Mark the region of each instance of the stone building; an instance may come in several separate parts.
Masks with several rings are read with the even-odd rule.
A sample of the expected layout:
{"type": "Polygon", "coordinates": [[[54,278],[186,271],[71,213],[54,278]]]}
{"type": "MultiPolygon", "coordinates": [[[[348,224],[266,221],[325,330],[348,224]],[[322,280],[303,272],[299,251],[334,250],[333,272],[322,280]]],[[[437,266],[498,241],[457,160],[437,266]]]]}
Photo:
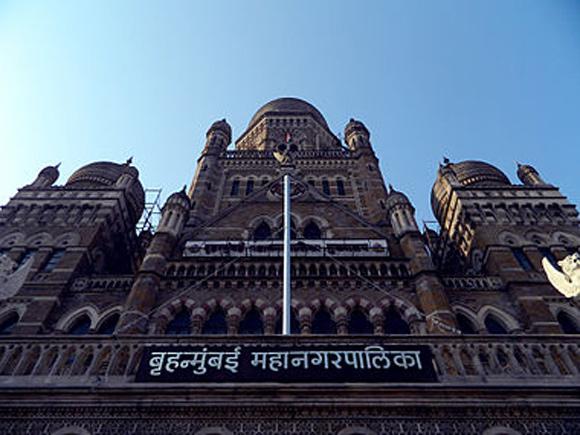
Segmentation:
{"type": "Polygon", "coordinates": [[[15,434],[313,434],[454,433],[459,434],[580,433],[580,312],[577,301],[565,298],[548,283],[540,263],[544,257],[555,263],[580,247],[580,229],[576,207],[530,165],[519,165],[516,173],[522,184],[512,184],[501,170],[483,161],[443,162],[437,171],[430,204],[439,223],[437,231],[417,224],[409,197],[385,184],[366,125],[353,119],[344,128],[344,143],[332,133],[322,114],[307,101],[282,97],[259,108],[231,150],[232,130],[224,119],[211,125],[190,188],[169,195],[155,231],[135,231],[146,204],[137,169],[128,163],[96,162],[76,170],[64,184],[57,185],[58,167],[46,167],[30,185],[22,187],[0,211],[0,251],[5,268],[0,280],[0,432],[15,434]],[[424,352],[430,374],[416,372],[383,378],[360,364],[344,374],[323,374],[328,365],[308,371],[294,359],[264,381],[252,370],[211,377],[212,370],[176,376],[191,360],[152,379],[153,350],[202,354],[216,350],[243,352],[261,347],[283,355],[303,353],[340,354],[345,367],[350,354],[370,359],[377,352],[401,369],[400,349],[424,352]],[[282,303],[282,174],[292,178],[292,336],[280,336],[282,303]],[[284,166],[272,156],[276,152],[291,162],[284,166]],[[27,272],[21,283],[14,278],[18,270],[27,272]]]}

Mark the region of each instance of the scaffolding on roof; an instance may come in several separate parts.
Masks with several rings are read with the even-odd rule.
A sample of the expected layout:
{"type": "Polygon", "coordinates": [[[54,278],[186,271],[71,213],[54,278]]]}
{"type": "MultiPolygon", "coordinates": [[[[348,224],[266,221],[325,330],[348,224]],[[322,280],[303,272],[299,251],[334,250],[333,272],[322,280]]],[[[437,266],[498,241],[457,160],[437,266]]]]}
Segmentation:
{"type": "Polygon", "coordinates": [[[162,189],[158,188],[157,189],[147,188],[145,191],[145,204],[143,213],[137,225],[137,233],[139,234],[144,231],[155,232],[161,216],[161,210],[160,201],[162,189]]]}

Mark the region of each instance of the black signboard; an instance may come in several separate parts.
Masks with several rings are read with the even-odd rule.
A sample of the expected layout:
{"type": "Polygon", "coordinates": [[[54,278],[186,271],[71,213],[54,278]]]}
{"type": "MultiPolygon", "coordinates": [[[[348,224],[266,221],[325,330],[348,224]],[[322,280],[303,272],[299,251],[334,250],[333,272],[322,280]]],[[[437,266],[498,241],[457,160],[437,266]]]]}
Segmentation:
{"type": "Polygon", "coordinates": [[[342,382],[437,382],[437,377],[434,368],[430,347],[420,345],[401,346],[363,345],[274,345],[270,344],[258,345],[227,345],[188,346],[151,346],[146,348],[136,377],[136,382],[187,383],[232,382],[281,382],[285,383],[342,382]]]}

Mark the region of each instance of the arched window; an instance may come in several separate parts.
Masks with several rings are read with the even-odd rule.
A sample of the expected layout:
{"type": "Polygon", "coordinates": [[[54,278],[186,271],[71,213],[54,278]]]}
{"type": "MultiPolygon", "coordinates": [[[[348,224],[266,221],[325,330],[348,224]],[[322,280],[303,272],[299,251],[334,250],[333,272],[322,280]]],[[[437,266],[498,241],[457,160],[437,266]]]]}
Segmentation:
{"type": "Polygon", "coordinates": [[[202,331],[202,334],[211,335],[227,334],[227,325],[225,313],[222,308],[217,308],[211,315],[204,324],[202,331]]]}
{"type": "Polygon", "coordinates": [[[68,333],[72,335],[85,335],[89,332],[91,325],[91,321],[87,315],[83,314],[75,321],[69,329],[68,333]]]}
{"type": "Polygon", "coordinates": [[[263,177],[261,180],[261,185],[263,186],[267,184],[268,184],[269,180],[268,177],[263,177]]]}
{"type": "Polygon", "coordinates": [[[1,322],[0,323],[0,335],[7,335],[11,334],[14,328],[17,324],[19,320],[19,316],[16,312],[12,312],[1,322]]]}
{"type": "Polygon", "coordinates": [[[261,222],[258,226],[254,231],[254,240],[266,240],[270,239],[272,235],[270,227],[266,222],[261,222]]]}
{"type": "MultiPolygon", "coordinates": [[[[282,221],[281,225],[277,231],[276,230],[275,237],[278,239],[283,239],[284,235],[283,227],[283,223],[282,221]]],[[[296,238],[296,227],[295,223],[293,219],[291,219],[291,226],[290,230],[291,238],[294,239],[296,238]]]]}
{"type": "Polygon", "coordinates": [[[252,307],[252,309],[248,311],[244,318],[240,323],[239,328],[239,334],[250,335],[260,335],[264,333],[263,321],[259,312],[256,307],[252,307]]]}
{"type": "Polygon", "coordinates": [[[399,313],[395,308],[391,306],[385,314],[384,329],[386,334],[410,334],[410,330],[408,325],[401,317],[399,313]]]}
{"type": "Polygon", "coordinates": [[[337,191],[338,195],[343,196],[345,195],[345,190],[344,183],[341,179],[337,179],[336,182],[337,191]]]}
{"type": "Polygon", "coordinates": [[[191,320],[189,312],[185,309],[182,309],[168,324],[165,331],[166,335],[187,335],[191,334],[191,320]]]}
{"type": "Polygon", "coordinates": [[[116,313],[109,316],[99,327],[97,331],[98,334],[104,334],[108,335],[112,334],[115,330],[117,323],[119,319],[119,314],[116,313]]]}
{"type": "Polygon", "coordinates": [[[458,327],[460,331],[464,334],[478,334],[477,330],[474,326],[470,319],[465,315],[461,313],[457,313],[456,316],[458,327]]]}
{"type": "Polygon", "coordinates": [[[43,267],[42,272],[52,272],[58,264],[64,255],[66,250],[62,249],[57,249],[55,250],[54,250],[49,258],[46,262],[43,267]]]}
{"type": "Polygon", "coordinates": [[[251,194],[253,192],[254,186],[254,180],[250,178],[250,179],[247,180],[246,185],[246,190],[245,192],[246,196],[251,194]]]}
{"type": "Polygon", "coordinates": [[[529,259],[525,253],[522,248],[512,248],[512,250],[513,254],[524,271],[529,271],[533,270],[533,266],[529,259]]]}
{"type": "MultiPolygon", "coordinates": [[[[290,325],[291,333],[297,335],[301,333],[300,325],[296,317],[294,310],[291,310],[290,317],[290,325]]],[[[278,334],[282,334],[282,313],[280,312],[276,322],[275,329],[275,333],[278,334]]]]}
{"type": "Polygon", "coordinates": [[[492,315],[488,315],[485,319],[484,323],[487,331],[490,335],[491,334],[503,335],[508,333],[506,328],[505,328],[501,322],[492,315]]]}
{"type": "Polygon", "coordinates": [[[580,329],[577,324],[574,320],[568,313],[564,311],[560,311],[557,317],[558,322],[562,331],[566,334],[580,334],[580,329]]]}
{"type": "Polygon", "coordinates": [[[240,181],[236,179],[235,181],[234,179],[232,183],[230,195],[233,196],[237,196],[239,193],[240,181]]]}
{"type": "Polygon", "coordinates": [[[373,326],[363,311],[358,307],[351,312],[351,313],[348,325],[349,334],[373,334],[374,330],[373,326]]]}
{"type": "Polygon", "coordinates": [[[316,223],[312,221],[311,221],[305,226],[304,231],[304,238],[307,239],[320,239],[322,238],[322,234],[320,229],[316,223]]]}
{"type": "Polygon", "coordinates": [[[336,325],[327,310],[323,308],[319,309],[314,317],[312,324],[312,333],[317,334],[336,334],[336,325]]]}
{"type": "Polygon", "coordinates": [[[325,195],[330,195],[330,188],[329,181],[325,179],[323,179],[322,182],[322,189],[325,195]]]}

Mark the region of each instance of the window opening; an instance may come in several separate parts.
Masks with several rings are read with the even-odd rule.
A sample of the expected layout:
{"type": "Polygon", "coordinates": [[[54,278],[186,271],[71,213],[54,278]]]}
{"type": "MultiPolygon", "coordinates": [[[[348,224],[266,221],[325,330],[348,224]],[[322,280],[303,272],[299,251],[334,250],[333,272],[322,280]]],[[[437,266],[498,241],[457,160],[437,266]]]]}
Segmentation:
{"type": "Polygon", "coordinates": [[[226,320],[225,313],[222,308],[218,308],[218,309],[214,311],[205,323],[202,330],[202,334],[208,335],[212,335],[227,334],[227,324],[226,320]]]}
{"type": "Polygon", "coordinates": [[[343,181],[341,179],[337,179],[336,182],[337,187],[337,191],[338,195],[344,196],[345,194],[345,189],[343,181]]]}
{"type": "Polygon", "coordinates": [[[524,271],[529,271],[533,270],[533,267],[530,261],[525,253],[522,248],[512,248],[512,252],[517,261],[524,271]]]}
{"type": "Polygon", "coordinates": [[[189,312],[185,309],[182,309],[168,324],[165,331],[166,335],[189,335],[191,332],[191,320],[189,312]]]}
{"type": "Polygon", "coordinates": [[[374,327],[365,314],[359,307],[352,311],[351,315],[349,320],[348,327],[349,334],[374,334],[374,327]]]}
{"type": "Polygon", "coordinates": [[[0,335],[10,335],[17,324],[19,320],[19,316],[14,312],[13,312],[7,316],[0,324],[0,335]]]}
{"type": "Polygon", "coordinates": [[[264,333],[263,321],[262,320],[259,311],[254,307],[249,311],[248,311],[244,318],[240,323],[239,328],[239,334],[252,335],[260,335],[264,333]]]}
{"type": "Polygon", "coordinates": [[[53,251],[50,257],[46,263],[45,264],[42,271],[45,272],[52,272],[56,267],[65,254],[65,250],[63,249],[58,249],[54,251],[53,251]]]}
{"type": "Polygon", "coordinates": [[[490,315],[488,315],[485,320],[485,324],[487,332],[490,334],[504,335],[508,333],[506,329],[494,316],[490,315]]]}
{"type": "Polygon", "coordinates": [[[87,315],[84,314],[77,319],[69,329],[68,333],[72,335],[85,335],[89,332],[91,325],[91,321],[87,315]]]}
{"type": "Polygon", "coordinates": [[[115,330],[117,323],[119,319],[119,314],[114,314],[112,315],[111,315],[102,323],[98,329],[97,333],[99,334],[112,335],[115,330]]]}
{"type": "Polygon", "coordinates": [[[238,180],[234,180],[232,183],[230,195],[233,196],[237,196],[239,193],[240,181],[238,180]]]}

